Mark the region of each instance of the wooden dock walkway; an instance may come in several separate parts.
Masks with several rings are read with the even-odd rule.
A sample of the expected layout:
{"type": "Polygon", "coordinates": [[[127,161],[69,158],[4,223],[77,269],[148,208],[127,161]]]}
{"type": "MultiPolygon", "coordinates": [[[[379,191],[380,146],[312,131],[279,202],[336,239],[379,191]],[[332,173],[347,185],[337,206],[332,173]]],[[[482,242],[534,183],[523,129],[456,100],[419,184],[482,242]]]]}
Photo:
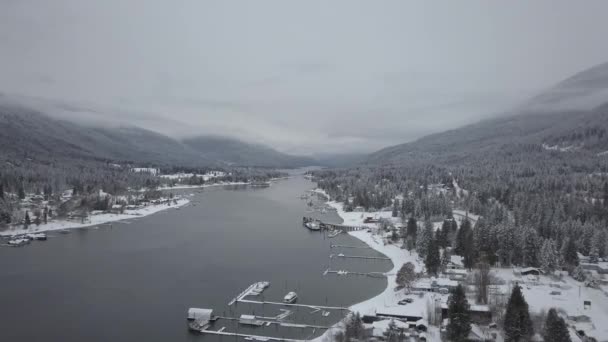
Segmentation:
{"type": "Polygon", "coordinates": [[[340,245],[332,244],[331,243],[330,248],[343,248],[360,249],[372,249],[371,247],[367,246],[360,246],[344,245],[340,245]]]}
{"type": "Polygon", "coordinates": [[[284,338],[276,337],[266,336],[247,334],[228,332],[221,330],[216,331],[212,330],[202,330],[199,332],[206,334],[210,334],[228,336],[234,336],[238,337],[247,338],[260,341],[272,341],[295,342],[304,342],[307,340],[295,339],[284,338]]]}
{"type": "Polygon", "coordinates": [[[370,272],[366,273],[362,272],[354,272],[343,270],[330,270],[328,269],[324,271],[323,275],[331,274],[344,275],[350,275],[365,276],[375,278],[386,278],[387,274],[380,272],[370,272]]]}
{"type": "Polygon", "coordinates": [[[330,258],[336,257],[341,258],[350,258],[361,259],[380,260],[388,260],[390,261],[391,259],[386,257],[382,257],[364,256],[356,256],[348,255],[332,254],[331,253],[330,258]]]}
{"type": "Polygon", "coordinates": [[[296,307],[304,307],[314,309],[321,308],[319,309],[332,310],[349,310],[348,308],[344,307],[338,307],[318,305],[301,304],[295,303],[288,303],[268,301],[260,301],[243,299],[239,299],[238,302],[257,304],[265,304],[276,305],[296,307]]]}
{"type": "Polygon", "coordinates": [[[340,224],[335,224],[323,222],[317,219],[310,217],[303,217],[303,223],[312,222],[318,222],[321,229],[332,230],[340,230],[344,232],[352,231],[356,231],[364,229],[367,229],[367,227],[361,226],[352,226],[340,224]]]}

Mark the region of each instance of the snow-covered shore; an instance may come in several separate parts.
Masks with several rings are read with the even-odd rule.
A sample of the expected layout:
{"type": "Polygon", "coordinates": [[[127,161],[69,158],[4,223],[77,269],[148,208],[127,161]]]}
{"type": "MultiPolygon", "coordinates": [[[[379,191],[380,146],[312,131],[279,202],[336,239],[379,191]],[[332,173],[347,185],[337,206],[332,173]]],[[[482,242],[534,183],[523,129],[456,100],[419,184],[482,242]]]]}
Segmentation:
{"type": "Polygon", "coordinates": [[[4,231],[0,231],[0,236],[5,236],[52,231],[79,228],[97,225],[134,218],[138,218],[150,215],[164,210],[176,208],[189,204],[190,200],[186,198],[181,198],[176,200],[178,203],[169,205],[165,204],[150,205],[133,210],[125,210],[123,214],[106,213],[95,215],[91,215],[85,223],[75,222],[77,221],[60,220],[52,221],[46,224],[41,224],[38,226],[32,224],[29,229],[17,228],[19,229],[9,229],[4,231]]]}
{"type": "MultiPolygon", "coordinates": [[[[222,182],[218,183],[206,184],[199,185],[177,184],[176,185],[171,187],[169,186],[164,186],[158,187],[158,190],[165,191],[171,190],[188,189],[192,189],[212,187],[222,186],[241,185],[247,185],[252,184],[249,182],[222,182]]],[[[144,191],[146,190],[145,188],[144,191]]]]}
{"type": "MultiPolygon", "coordinates": [[[[389,272],[385,273],[387,277],[387,287],[383,292],[365,301],[350,306],[349,309],[354,312],[358,312],[362,315],[374,315],[378,311],[389,313],[393,310],[403,308],[398,306],[397,302],[404,297],[403,291],[393,291],[396,284],[396,275],[398,271],[404,263],[411,262],[415,265],[417,271],[421,271],[423,266],[419,260],[416,252],[409,252],[394,244],[385,244],[382,238],[364,230],[348,232],[348,234],[362,241],[375,250],[383,254],[391,260],[393,267],[389,272]]],[[[363,222],[366,217],[383,218],[392,219],[391,211],[381,212],[345,212],[342,203],[331,201],[326,203],[335,209],[346,225],[359,226],[366,226],[372,228],[376,228],[376,224],[372,223],[367,224],[363,222]]],[[[322,335],[315,339],[316,342],[327,341],[331,341],[331,335],[337,332],[343,324],[342,320],[328,330],[322,335]]],[[[420,302],[415,305],[415,309],[420,311],[421,317],[426,317],[426,302],[420,302]]],[[[432,336],[426,336],[430,341],[439,340],[432,336]]],[[[322,193],[327,196],[323,191],[315,190],[318,193],[322,193]]],[[[435,335],[433,330],[429,335],[435,335]]]]}

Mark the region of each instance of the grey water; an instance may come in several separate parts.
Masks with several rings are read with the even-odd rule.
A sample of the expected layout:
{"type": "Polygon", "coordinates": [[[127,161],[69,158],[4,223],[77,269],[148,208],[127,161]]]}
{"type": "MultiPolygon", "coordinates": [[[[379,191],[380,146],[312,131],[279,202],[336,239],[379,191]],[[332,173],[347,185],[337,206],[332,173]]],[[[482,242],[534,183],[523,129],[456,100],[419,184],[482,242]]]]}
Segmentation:
{"type": "MultiPolygon", "coordinates": [[[[327,268],[368,272],[389,271],[392,267],[391,262],[379,260],[330,259],[329,255],[337,253],[382,256],[371,249],[349,249],[330,248],[330,244],[366,245],[345,233],[329,240],[324,233],[310,231],[302,226],[302,216],[320,216],[327,221],[339,223],[341,219],[334,213],[311,213],[308,204],[299,196],[315,185],[300,175],[277,182],[268,188],[240,187],[215,187],[183,191],[183,195],[192,193],[190,205],[127,221],[74,230],[69,234],[50,233],[47,241],[36,242],[21,248],[0,248],[0,335],[3,341],[236,341],[243,338],[192,333],[187,330],[186,312],[189,307],[212,308],[215,314],[225,317],[239,317],[242,313],[270,317],[280,314],[282,309],[293,310],[286,322],[329,326],[341,319],[346,312],[332,309],[328,317],[308,308],[294,309],[276,305],[239,303],[229,307],[228,302],[253,282],[265,280],[272,284],[258,299],[279,302],[288,291],[297,291],[298,303],[342,307],[346,307],[377,295],[386,287],[386,280],[362,276],[322,275],[327,268]]],[[[281,327],[277,325],[266,327],[247,327],[227,319],[221,319],[211,328],[249,334],[304,339],[320,335],[324,329],[281,327]]]]}

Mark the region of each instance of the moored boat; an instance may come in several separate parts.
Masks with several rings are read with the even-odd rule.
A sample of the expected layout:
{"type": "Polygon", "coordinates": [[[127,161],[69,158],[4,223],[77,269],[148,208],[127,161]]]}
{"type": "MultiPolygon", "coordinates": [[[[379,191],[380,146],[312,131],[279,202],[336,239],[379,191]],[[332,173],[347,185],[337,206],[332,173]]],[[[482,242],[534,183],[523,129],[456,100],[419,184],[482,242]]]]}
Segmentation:
{"type": "Polygon", "coordinates": [[[283,300],[284,303],[294,303],[297,299],[297,295],[294,291],[287,293],[283,300]]]}

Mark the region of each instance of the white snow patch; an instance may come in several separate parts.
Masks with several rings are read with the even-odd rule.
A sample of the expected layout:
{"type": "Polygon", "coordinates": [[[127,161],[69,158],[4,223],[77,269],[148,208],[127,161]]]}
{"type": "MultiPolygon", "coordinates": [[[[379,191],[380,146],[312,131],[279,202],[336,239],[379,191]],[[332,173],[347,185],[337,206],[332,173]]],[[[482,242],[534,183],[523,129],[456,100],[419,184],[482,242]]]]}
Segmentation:
{"type": "Polygon", "coordinates": [[[32,224],[29,229],[23,229],[23,228],[8,230],[0,232],[0,236],[7,236],[31,233],[70,229],[79,228],[103,224],[106,223],[147,216],[167,209],[177,208],[185,205],[189,203],[189,199],[182,198],[177,200],[177,204],[172,204],[169,206],[166,204],[151,205],[133,210],[125,210],[123,214],[107,213],[89,216],[89,220],[85,223],[63,220],[52,221],[46,224],[42,224],[38,226],[32,224]]]}

